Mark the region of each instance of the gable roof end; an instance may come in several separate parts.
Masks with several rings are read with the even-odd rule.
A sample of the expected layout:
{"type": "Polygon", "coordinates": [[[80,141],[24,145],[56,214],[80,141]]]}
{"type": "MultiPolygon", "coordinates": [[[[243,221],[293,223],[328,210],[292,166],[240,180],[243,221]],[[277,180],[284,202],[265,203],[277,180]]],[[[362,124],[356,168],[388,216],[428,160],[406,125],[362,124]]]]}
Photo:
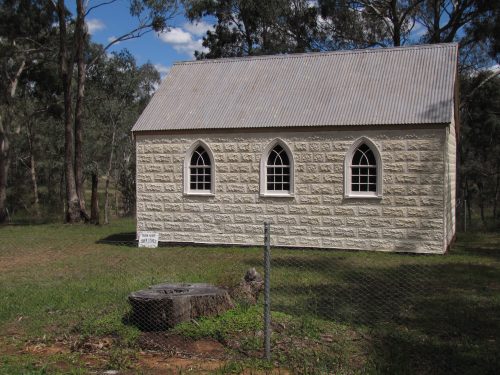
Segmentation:
{"type": "Polygon", "coordinates": [[[132,129],[135,133],[140,131],[281,127],[293,127],[297,126],[423,124],[447,123],[451,122],[457,65],[458,45],[454,43],[431,45],[332,52],[252,57],[183,62],[175,64],[132,129]]]}

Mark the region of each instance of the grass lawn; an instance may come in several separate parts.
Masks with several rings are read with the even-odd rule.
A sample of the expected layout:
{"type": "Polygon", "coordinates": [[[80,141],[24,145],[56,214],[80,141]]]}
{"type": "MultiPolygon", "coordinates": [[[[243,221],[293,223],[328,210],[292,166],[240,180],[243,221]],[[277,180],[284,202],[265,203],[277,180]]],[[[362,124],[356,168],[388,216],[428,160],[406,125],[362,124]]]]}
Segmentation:
{"type": "Polygon", "coordinates": [[[245,368],[247,372],[304,373],[497,374],[500,366],[500,233],[461,235],[450,253],[444,256],[418,256],[361,252],[273,249],[272,260],[273,360],[271,364],[262,361],[262,306],[239,305],[221,316],[180,325],[169,333],[146,333],[125,322],[129,307],[126,298],[129,293],[157,283],[172,281],[207,282],[225,286],[235,285],[250,266],[262,273],[262,248],[166,247],[155,249],[139,249],[121,241],[121,234],[134,232],[134,221],[121,219],[108,226],[72,226],[53,224],[0,227],[0,374],[85,373],[115,368],[125,373],[160,373],[195,372],[241,373],[245,368]]]}

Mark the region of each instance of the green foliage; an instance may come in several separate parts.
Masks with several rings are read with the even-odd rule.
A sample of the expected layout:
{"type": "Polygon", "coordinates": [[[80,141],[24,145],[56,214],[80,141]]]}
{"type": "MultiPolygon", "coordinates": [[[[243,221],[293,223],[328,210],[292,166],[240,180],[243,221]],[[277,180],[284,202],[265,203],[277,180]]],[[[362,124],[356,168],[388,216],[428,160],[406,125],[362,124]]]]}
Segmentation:
{"type": "Polygon", "coordinates": [[[174,332],[195,339],[211,337],[219,341],[225,341],[230,334],[245,332],[254,332],[262,329],[263,316],[262,315],[262,306],[239,306],[232,310],[230,310],[217,317],[209,318],[203,318],[195,322],[182,323],[175,327],[174,332]]]}
{"type": "Polygon", "coordinates": [[[303,0],[296,1],[282,0],[253,0],[249,1],[233,0],[214,1],[210,0],[200,1],[185,1],[186,12],[188,17],[193,20],[206,16],[214,16],[217,20],[214,31],[208,31],[202,45],[210,49],[208,53],[196,53],[197,59],[266,54],[304,52],[318,50],[314,44],[316,29],[317,8],[309,6],[309,1],[303,0]]]}
{"type": "MultiPolygon", "coordinates": [[[[482,225],[487,225],[487,211],[490,207],[494,223],[499,217],[498,197],[500,190],[500,78],[496,77],[488,81],[481,89],[476,91],[472,97],[468,97],[465,109],[463,113],[460,143],[460,154],[461,162],[460,169],[462,186],[464,197],[469,204],[476,202],[478,206],[482,225]]],[[[484,73],[472,78],[464,78],[464,91],[482,81],[491,73],[484,73]]],[[[469,222],[474,214],[469,208],[469,222]]]]}

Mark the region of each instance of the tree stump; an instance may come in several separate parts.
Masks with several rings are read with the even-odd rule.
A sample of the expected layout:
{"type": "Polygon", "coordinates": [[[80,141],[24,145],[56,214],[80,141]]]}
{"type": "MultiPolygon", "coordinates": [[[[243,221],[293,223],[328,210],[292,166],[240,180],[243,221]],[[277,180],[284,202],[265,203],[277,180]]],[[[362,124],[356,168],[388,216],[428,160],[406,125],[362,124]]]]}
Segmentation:
{"type": "Polygon", "coordinates": [[[229,293],[232,298],[238,301],[250,304],[256,304],[258,300],[260,292],[263,291],[264,286],[264,282],[260,274],[256,270],[255,268],[250,268],[246,273],[238,285],[230,289],[229,293]]]}
{"type": "Polygon", "coordinates": [[[209,284],[200,284],[161,284],[152,286],[148,289],[134,292],[129,295],[128,299],[132,307],[131,320],[135,324],[141,329],[150,331],[159,330],[164,330],[172,327],[179,323],[204,316],[215,316],[235,307],[226,290],[214,286],[209,284]]]}

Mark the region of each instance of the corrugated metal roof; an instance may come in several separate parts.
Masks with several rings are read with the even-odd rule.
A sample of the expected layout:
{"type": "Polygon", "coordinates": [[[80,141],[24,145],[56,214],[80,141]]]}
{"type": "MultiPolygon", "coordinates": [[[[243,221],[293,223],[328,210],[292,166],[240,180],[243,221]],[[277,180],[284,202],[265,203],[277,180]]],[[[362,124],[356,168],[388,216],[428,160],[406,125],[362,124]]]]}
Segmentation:
{"type": "Polygon", "coordinates": [[[134,126],[132,131],[280,127],[304,126],[447,123],[451,121],[458,48],[456,43],[382,49],[373,49],[333,52],[223,59],[185,62],[175,64],[134,126]]]}

